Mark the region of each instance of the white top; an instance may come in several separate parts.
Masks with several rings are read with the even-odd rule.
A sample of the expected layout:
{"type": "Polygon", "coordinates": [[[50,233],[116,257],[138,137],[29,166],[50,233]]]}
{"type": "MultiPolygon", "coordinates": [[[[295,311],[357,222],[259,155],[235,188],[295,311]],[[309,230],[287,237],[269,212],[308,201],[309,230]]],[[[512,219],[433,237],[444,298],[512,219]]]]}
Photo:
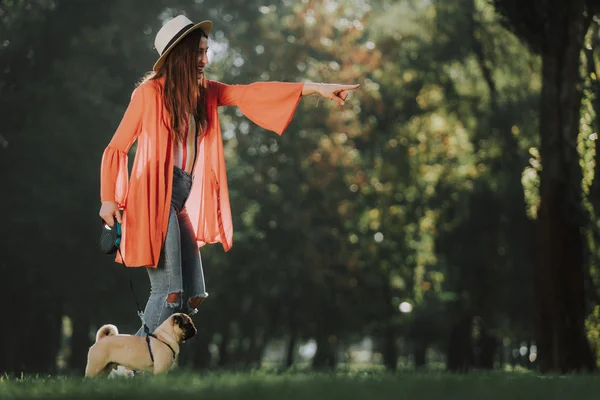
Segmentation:
{"type": "Polygon", "coordinates": [[[185,135],[182,141],[176,141],[174,147],[174,166],[175,166],[192,175],[197,157],[197,150],[199,147],[199,142],[201,135],[197,134],[195,120],[191,114],[185,125],[185,135]]]}

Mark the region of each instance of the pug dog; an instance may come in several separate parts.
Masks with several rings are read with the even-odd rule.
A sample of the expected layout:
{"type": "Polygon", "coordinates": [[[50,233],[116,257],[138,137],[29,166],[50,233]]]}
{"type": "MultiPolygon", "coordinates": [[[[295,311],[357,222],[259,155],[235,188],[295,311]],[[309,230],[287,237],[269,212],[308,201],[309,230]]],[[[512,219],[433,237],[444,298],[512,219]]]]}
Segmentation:
{"type": "Polygon", "coordinates": [[[128,369],[151,372],[155,375],[167,372],[172,365],[179,353],[179,344],[196,335],[197,331],[190,317],[186,314],[177,313],[172,315],[159,326],[153,333],[155,337],[150,336],[150,345],[154,359],[152,362],[145,335],[141,337],[131,335],[119,334],[116,326],[108,324],[101,327],[96,334],[96,343],[89,348],[85,377],[108,376],[113,369],[120,365],[128,369]]]}

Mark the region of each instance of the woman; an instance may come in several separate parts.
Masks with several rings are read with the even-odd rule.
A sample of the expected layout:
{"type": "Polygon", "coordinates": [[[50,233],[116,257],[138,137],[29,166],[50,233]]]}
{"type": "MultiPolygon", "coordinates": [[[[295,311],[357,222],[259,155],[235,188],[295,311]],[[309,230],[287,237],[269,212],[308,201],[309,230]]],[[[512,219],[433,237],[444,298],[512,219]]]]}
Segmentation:
{"type": "MultiPolygon", "coordinates": [[[[101,169],[101,200],[100,217],[112,227],[115,219],[122,224],[121,252],[117,254],[117,262],[123,262],[129,267],[146,267],[151,283],[151,293],[145,308],[145,320],[151,332],[174,312],[181,311],[193,314],[207,295],[198,247],[208,243],[221,243],[227,252],[231,247],[233,231],[222,141],[217,110],[218,106],[236,105],[251,121],[281,135],[290,122],[301,96],[317,94],[343,105],[349,90],[357,89],[359,85],[347,85],[264,82],[247,85],[228,85],[205,79],[208,44],[207,39],[212,26],[210,20],[195,24],[181,14],[167,22],[156,35],[155,44],[159,57],[152,71],[133,92],[130,103],[119,126],[103,155],[101,169]],[[137,148],[131,176],[128,177],[127,151],[137,139],[137,148]]],[[[144,334],[141,327],[137,335],[144,334]]]]}

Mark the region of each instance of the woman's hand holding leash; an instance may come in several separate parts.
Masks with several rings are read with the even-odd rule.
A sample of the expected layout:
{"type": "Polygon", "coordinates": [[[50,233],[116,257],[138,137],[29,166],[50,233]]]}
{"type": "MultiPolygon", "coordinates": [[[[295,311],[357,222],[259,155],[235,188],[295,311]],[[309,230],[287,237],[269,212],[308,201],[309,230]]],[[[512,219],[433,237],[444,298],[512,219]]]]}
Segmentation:
{"type": "Polygon", "coordinates": [[[319,83],[321,84],[313,83],[306,83],[303,88],[302,95],[305,96],[313,94],[318,94],[323,97],[335,101],[339,105],[344,105],[345,100],[348,96],[348,91],[357,89],[361,85],[357,84],[351,85],[329,84],[319,83]]]}
{"type": "Polygon", "coordinates": [[[121,224],[122,223],[121,214],[117,203],[113,202],[106,201],[102,203],[99,214],[100,216],[108,226],[112,227],[116,218],[117,222],[121,224]]]}

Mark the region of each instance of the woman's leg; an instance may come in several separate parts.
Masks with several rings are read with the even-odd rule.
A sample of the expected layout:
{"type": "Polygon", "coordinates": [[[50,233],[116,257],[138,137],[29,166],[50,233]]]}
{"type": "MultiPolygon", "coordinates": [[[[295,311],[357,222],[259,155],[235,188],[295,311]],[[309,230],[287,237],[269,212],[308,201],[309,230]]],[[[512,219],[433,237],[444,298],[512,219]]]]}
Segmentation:
{"type": "Polygon", "coordinates": [[[180,230],[181,248],[182,271],[184,294],[184,302],[182,305],[182,310],[190,315],[196,314],[196,309],[200,304],[208,295],[206,291],[204,276],[200,254],[191,222],[185,206],[178,216],[180,230]]]}
{"type": "MultiPolygon", "coordinates": [[[[182,303],[182,268],[180,230],[176,208],[171,204],[169,220],[166,237],[161,254],[161,258],[157,268],[147,268],[148,273],[151,285],[151,293],[146,305],[144,313],[144,319],[151,333],[171,315],[176,312],[180,311],[182,303]]],[[[143,325],[136,334],[138,336],[145,336],[143,325]]]]}

